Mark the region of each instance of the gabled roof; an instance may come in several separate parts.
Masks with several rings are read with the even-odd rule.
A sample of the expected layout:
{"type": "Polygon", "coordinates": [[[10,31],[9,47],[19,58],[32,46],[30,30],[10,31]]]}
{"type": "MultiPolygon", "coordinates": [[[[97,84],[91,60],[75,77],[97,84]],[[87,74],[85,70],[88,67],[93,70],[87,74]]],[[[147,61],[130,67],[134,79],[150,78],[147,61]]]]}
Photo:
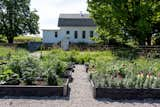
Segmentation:
{"type": "Polygon", "coordinates": [[[89,18],[89,14],[60,14],[59,18],[63,18],[76,19],[83,19],[87,18],[88,19],[89,18]]]}
{"type": "Polygon", "coordinates": [[[91,26],[95,27],[96,26],[92,19],[89,17],[89,14],[60,14],[58,23],[58,27],[62,27],[73,26],[82,27],[86,26],[87,27],[91,26]]]}

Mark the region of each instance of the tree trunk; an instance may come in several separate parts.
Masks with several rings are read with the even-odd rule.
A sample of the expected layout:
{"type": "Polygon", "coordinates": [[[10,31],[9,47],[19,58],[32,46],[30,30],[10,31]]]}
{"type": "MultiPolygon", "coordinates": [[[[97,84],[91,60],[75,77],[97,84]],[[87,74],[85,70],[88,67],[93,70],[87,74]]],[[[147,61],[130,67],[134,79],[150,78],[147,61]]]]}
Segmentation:
{"type": "Polygon", "coordinates": [[[147,36],[147,45],[150,46],[151,46],[151,36],[147,36]]]}
{"type": "Polygon", "coordinates": [[[13,36],[7,36],[7,39],[9,44],[13,44],[14,38],[13,36]]]}
{"type": "Polygon", "coordinates": [[[143,40],[139,40],[138,42],[140,46],[144,46],[145,45],[145,41],[143,40]]]}

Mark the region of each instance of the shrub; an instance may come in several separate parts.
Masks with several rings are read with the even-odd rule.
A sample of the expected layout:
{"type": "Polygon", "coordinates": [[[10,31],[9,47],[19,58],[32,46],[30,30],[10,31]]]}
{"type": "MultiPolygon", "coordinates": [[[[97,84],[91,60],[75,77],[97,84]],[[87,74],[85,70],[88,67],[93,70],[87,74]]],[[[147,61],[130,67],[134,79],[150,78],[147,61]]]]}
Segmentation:
{"type": "Polygon", "coordinates": [[[19,43],[32,42],[41,42],[43,40],[39,37],[35,37],[27,36],[17,36],[19,37],[15,37],[14,40],[15,42],[19,43]]]}
{"type": "Polygon", "coordinates": [[[14,59],[12,60],[9,65],[10,69],[12,69],[13,72],[18,74],[23,81],[24,79],[24,83],[28,85],[32,85],[36,77],[40,76],[40,75],[42,71],[42,69],[40,65],[40,61],[37,59],[35,59],[31,57],[26,57],[28,58],[24,58],[14,59]]]}

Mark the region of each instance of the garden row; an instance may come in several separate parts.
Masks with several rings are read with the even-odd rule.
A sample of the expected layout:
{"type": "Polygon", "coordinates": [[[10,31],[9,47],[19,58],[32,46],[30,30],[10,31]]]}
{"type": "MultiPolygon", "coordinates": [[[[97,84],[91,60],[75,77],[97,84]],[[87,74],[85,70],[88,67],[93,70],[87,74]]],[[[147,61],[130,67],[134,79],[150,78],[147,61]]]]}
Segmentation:
{"type": "Polygon", "coordinates": [[[76,63],[85,64],[89,66],[90,79],[93,87],[93,93],[95,98],[101,98],[122,99],[138,99],[153,98],[155,99],[160,98],[160,62],[159,58],[155,58],[154,55],[150,55],[150,57],[144,56],[137,57],[131,58],[131,54],[135,55],[134,54],[129,52],[129,50],[126,52],[120,52],[122,56],[123,57],[119,57],[111,51],[94,51],[96,52],[84,51],[85,52],[73,51],[66,52],[59,50],[55,50],[48,54],[56,55],[55,56],[57,57],[62,60],[62,59],[66,61],[67,62],[72,62],[76,63]]]}
{"type": "MultiPolygon", "coordinates": [[[[5,95],[7,94],[12,96],[15,94],[20,95],[19,92],[20,92],[25,96],[33,96],[37,95],[44,96],[50,96],[59,95],[57,96],[67,95],[69,90],[68,83],[68,79],[72,80],[71,79],[71,71],[73,71],[73,65],[77,63],[81,64],[85,64],[89,66],[90,79],[93,87],[94,96],[97,98],[102,97],[114,99],[133,99],[156,98],[160,98],[160,63],[159,59],[142,57],[132,58],[121,57],[115,56],[115,54],[110,51],[97,51],[93,52],[87,51],[82,52],[76,51],[69,51],[65,52],[61,50],[56,50],[41,52],[40,58],[34,58],[27,53],[23,50],[17,50],[14,52],[11,51],[7,54],[1,55],[1,60],[6,63],[0,66],[0,85],[1,83],[0,91],[0,95],[5,95]]],[[[130,53],[126,52],[124,56],[130,56],[130,53]]]]}
{"type": "Polygon", "coordinates": [[[100,52],[92,52],[94,53],[87,52],[71,51],[65,52],[61,50],[55,50],[47,52],[41,52],[40,58],[35,58],[29,54],[30,53],[25,50],[21,49],[8,48],[4,47],[0,47],[0,49],[2,53],[0,53],[0,61],[1,59],[0,66],[0,96],[53,96],[58,96],[67,95],[69,88],[68,86],[69,80],[72,80],[71,75],[75,63],[86,64],[84,63],[89,64],[89,62],[96,59],[96,56],[101,56],[102,53],[106,58],[107,59],[112,59],[112,57],[111,52],[101,52],[101,54],[98,53],[100,52]]]}
{"type": "Polygon", "coordinates": [[[44,55],[43,57],[39,58],[35,58],[28,53],[27,51],[19,49],[15,50],[12,50],[8,53],[5,55],[1,55],[0,76],[0,96],[64,96],[68,95],[69,88],[68,86],[69,82],[72,78],[71,79],[71,74],[73,71],[74,66],[72,64],[69,60],[68,57],[61,58],[53,54],[49,55],[44,55]]]}
{"type": "Polygon", "coordinates": [[[98,61],[92,64],[90,64],[90,70],[89,68],[90,74],[90,79],[93,87],[94,97],[98,98],[102,98],[121,99],[141,99],[150,98],[159,99],[160,97],[160,63],[159,59],[148,59],[140,58],[136,60],[114,60],[106,62],[107,61],[98,61]]]}

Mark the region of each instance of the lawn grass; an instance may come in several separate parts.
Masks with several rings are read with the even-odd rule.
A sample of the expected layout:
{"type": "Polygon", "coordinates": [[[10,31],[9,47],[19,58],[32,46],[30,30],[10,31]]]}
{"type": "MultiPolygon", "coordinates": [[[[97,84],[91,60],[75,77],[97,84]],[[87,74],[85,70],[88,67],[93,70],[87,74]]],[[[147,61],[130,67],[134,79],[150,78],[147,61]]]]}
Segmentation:
{"type": "Polygon", "coordinates": [[[5,56],[10,52],[11,53],[15,53],[15,50],[12,48],[1,46],[0,47],[0,56],[5,56]]]}
{"type": "Polygon", "coordinates": [[[25,56],[29,54],[29,52],[27,50],[19,48],[11,47],[4,46],[0,46],[0,57],[6,57],[8,55],[19,57],[25,56]]]}

